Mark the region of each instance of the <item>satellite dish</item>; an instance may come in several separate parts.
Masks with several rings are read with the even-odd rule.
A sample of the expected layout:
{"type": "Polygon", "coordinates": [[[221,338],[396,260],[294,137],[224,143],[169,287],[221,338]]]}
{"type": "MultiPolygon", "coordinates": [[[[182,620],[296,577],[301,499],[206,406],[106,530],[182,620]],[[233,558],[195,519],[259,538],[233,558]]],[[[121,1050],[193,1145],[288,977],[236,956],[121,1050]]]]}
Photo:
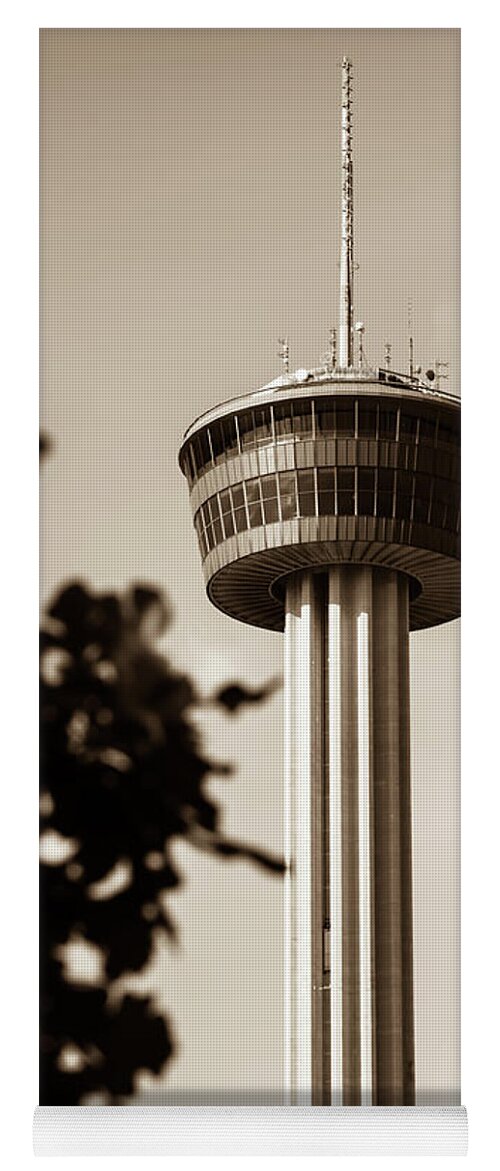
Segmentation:
{"type": "Polygon", "coordinates": [[[301,368],[295,372],[295,378],[301,382],[306,381],[309,376],[309,371],[301,368]]]}
{"type": "Polygon", "coordinates": [[[430,368],[427,372],[426,370],[426,375],[427,380],[431,382],[435,380],[436,374],[435,376],[435,371],[431,369],[430,368]]]}
{"type": "Polygon", "coordinates": [[[357,332],[364,332],[365,328],[365,327],[363,322],[359,322],[355,324],[354,329],[357,332]]]}

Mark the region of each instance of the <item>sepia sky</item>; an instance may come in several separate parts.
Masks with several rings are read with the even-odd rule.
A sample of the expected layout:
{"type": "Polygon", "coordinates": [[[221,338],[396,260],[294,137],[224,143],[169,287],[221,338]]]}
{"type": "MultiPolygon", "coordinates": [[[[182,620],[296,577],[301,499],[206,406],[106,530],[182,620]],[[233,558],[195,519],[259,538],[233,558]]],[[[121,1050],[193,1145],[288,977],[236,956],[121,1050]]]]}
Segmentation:
{"type": "MultiPolygon", "coordinates": [[[[163,30],[46,30],[41,33],[41,305],[42,419],[56,446],[43,472],[42,511],[43,598],[69,577],[81,576],[98,588],[117,588],[137,579],[162,585],[175,603],[176,621],[166,643],[169,654],[206,689],[230,679],[258,682],[281,671],[282,637],[236,624],[213,609],[206,599],[186,489],[175,459],[182,434],[195,416],[218,401],[260,386],[280,373],[277,337],[288,333],[292,368],[318,364],[337,316],[340,169],[339,144],[340,59],[349,54],[354,72],[356,319],[365,321],[366,357],[377,365],[389,339],[395,368],[406,368],[407,298],[412,297],[416,359],[426,370],[437,358],[449,361],[449,390],[459,393],[458,279],[459,39],[458,30],[163,30]]],[[[180,1044],[179,1058],[166,1071],[164,1094],[251,1100],[279,1093],[282,1082],[282,884],[242,863],[215,863],[180,844],[187,883],[172,901],[181,925],[182,949],[175,955],[161,951],[146,979],[173,1017],[180,1044]]],[[[414,794],[417,1102],[458,1101],[458,623],[412,636],[412,733],[414,794]]],[[[213,781],[212,790],[225,805],[227,830],[280,853],[282,825],[282,696],[236,719],[200,713],[200,726],[215,757],[238,763],[237,778],[213,781]]]]}

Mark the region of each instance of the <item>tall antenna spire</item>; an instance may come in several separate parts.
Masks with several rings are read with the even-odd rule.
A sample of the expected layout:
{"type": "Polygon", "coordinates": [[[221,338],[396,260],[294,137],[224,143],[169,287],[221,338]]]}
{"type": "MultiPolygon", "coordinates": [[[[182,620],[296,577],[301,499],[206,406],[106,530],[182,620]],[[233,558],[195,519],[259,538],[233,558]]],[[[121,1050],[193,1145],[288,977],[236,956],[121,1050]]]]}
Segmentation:
{"type": "Polygon", "coordinates": [[[408,352],[409,368],[409,376],[413,378],[414,372],[414,350],[413,327],[413,302],[411,296],[408,300],[408,346],[409,354],[408,352]]]}
{"type": "Polygon", "coordinates": [[[339,343],[339,365],[341,369],[351,369],[353,365],[353,174],[352,147],[352,102],[351,63],[345,55],[342,61],[341,145],[342,153],[342,187],[341,232],[340,287],[339,343]]]}

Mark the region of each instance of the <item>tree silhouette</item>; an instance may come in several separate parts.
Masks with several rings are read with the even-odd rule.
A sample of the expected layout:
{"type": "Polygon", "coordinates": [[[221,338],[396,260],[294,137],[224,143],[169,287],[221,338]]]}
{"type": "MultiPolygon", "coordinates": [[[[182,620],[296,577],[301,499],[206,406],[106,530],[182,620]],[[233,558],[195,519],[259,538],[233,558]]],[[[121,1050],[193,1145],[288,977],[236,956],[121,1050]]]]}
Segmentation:
{"type": "MultiPolygon", "coordinates": [[[[220,808],[207,796],[206,781],[224,767],[205,760],[189,711],[197,696],[192,681],[174,672],[167,659],[154,648],[171,618],[166,600],[158,590],[135,585],[121,595],[92,593],[84,584],[74,582],[62,589],[47,611],[41,630],[41,804],[42,856],[40,885],[41,907],[41,1054],[40,1103],[69,1106],[98,1093],[115,1104],[133,1093],[135,1075],[140,1068],[158,1074],[174,1051],[169,1023],[155,1011],[153,999],[122,992],[118,981],[123,975],[145,969],[160,933],[174,941],[177,929],[168,912],[168,894],[182,881],[168,850],[172,838],[182,835],[197,847],[223,857],[244,858],[279,874],[283,862],[252,846],[226,838],[220,827],[220,808]],[[99,950],[100,974],[93,982],[75,981],[66,970],[65,945],[81,941],[99,950]]],[[[212,699],[232,713],[245,702],[260,702],[276,685],[273,680],[268,689],[253,691],[232,682],[212,699]]]]}

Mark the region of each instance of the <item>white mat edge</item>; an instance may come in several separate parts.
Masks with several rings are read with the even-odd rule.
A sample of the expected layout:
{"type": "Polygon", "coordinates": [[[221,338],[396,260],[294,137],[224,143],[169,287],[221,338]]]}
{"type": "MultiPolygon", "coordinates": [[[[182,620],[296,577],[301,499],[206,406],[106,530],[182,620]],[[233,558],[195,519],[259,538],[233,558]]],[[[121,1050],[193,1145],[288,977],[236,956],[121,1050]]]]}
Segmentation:
{"type": "Polygon", "coordinates": [[[253,1107],[131,1106],[115,1107],[84,1106],[80,1107],[37,1107],[34,1118],[34,1152],[36,1156],[183,1155],[387,1155],[466,1155],[468,1138],[467,1114],[465,1107],[253,1107]]]}

